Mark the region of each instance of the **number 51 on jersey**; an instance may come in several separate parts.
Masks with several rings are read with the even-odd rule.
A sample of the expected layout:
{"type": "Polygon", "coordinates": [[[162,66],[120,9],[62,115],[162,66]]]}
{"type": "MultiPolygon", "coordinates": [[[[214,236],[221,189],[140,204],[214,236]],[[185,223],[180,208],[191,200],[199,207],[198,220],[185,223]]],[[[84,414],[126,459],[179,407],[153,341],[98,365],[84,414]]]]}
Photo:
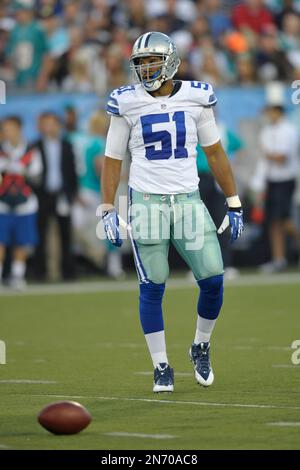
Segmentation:
{"type": "Polygon", "coordinates": [[[169,113],[152,114],[143,116],[141,118],[142,131],[146,152],[145,156],[149,160],[159,160],[168,159],[174,155],[175,158],[188,158],[188,153],[185,147],[186,141],[186,135],[185,114],[182,110],[174,113],[171,119],[169,113]],[[172,137],[170,132],[166,130],[154,131],[153,128],[153,124],[163,123],[167,123],[172,122],[176,136],[176,147],[172,149],[172,137]],[[161,143],[161,149],[156,150],[154,144],[161,143]]]}

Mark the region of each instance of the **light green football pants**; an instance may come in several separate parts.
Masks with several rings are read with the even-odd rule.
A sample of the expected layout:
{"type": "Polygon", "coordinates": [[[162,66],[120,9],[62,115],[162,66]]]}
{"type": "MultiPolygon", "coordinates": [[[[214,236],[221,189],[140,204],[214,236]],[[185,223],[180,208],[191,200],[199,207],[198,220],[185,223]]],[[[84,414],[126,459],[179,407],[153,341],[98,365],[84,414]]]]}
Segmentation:
{"type": "Polygon", "coordinates": [[[141,283],[151,281],[158,284],[165,283],[169,274],[168,253],[171,242],[192,271],[197,281],[224,273],[221,252],[216,232],[216,228],[206,207],[200,197],[199,191],[184,194],[170,195],[144,194],[129,188],[129,219],[131,227],[131,238],[137,272],[141,283]]]}

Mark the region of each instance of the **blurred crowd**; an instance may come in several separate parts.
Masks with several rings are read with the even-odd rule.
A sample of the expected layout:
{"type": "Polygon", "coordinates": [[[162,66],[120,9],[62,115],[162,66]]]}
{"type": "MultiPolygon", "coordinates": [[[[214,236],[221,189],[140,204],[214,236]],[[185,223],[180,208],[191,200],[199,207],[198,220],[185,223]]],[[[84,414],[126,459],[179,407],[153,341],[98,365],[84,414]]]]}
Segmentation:
{"type": "MultiPolygon", "coordinates": [[[[0,277],[17,289],[25,287],[26,266],[30,260],[27,272],[37,281],[65,279],[70,280],[81,274],[84,263],[88,262],[86,273],[104,271],[114,279],[124,279],[124,254],[130,251],[130,242],[125,243],[120,251],[96,236],[96,210],[100,200],[100,180],[109,118],[99,106],[111,90],[132,81],[128,61],[133,43],[140,34],[150,30],[162,31],[171,36],[177,44],[182,62],[176,79],[206,81],[217,87],[235,85],[250,95],[249,87],[262,85],[271,92],[265,109],[260,108],[256,116],[239,122],[239,129],[230,129],[227,122],[219,122],[221,140],[234,168],[245,211],[246,231],[232,252],[225,235],[220,241],[227,277],[237,277],[237,267],[262,265],[261,270],[270,273],[284,271],[289,264],[300,260],[300,236],[297,212],[300,219],[299,150],[299,128],[288,118],[284,88],[300,77],[300,0],[18,0],[14,1],[2,0],[0,4],[0,78],[6,82],[9,96],[23,97],[33,92],[35,101],[45,96],[38,92],[54,92],[64,111],[56,113],[41,99],[36,122],[23,112],[3,112],[0,128],[0,277]],[[83,123],[77,105],[62,103],[70,91],[82,100],[82,93],[92,92],[102,97],[95,104],[93,113],[87,112],[83,123]],[[37,131],[38,139],[28,140],[24,127],[28,120],[37,131]]],[[[198,145],[197,167],[200,178],[200,193],[218,227],[224,216],[225,200],[213,178],[202,151],[198,145]]],[[[129,162],[124,162],[120,194],[126,194],[129,162]]],[[[176,266],[180,266],[180,261],[174,257],[176,266]]]]}
{"type": "Polygon", "coordinates": [[[216,86],[236,84],[248,86],[273,80],[290,81],[300,79],[300,0],[132,0],[1,0],[0,9],[0,77],[13,89],[36,91],[94,92],[104,96],[107,91],[127,83],[131,79],[128,61],[132,45],[136,38],[145,31],[158,30],[171,36],[177,44],[182,61],[178,76],[182,79],[205,80],[216,86]]]}
{"type": "MultiPolygon", "coordinates": [[[[105,145],[105,136],[108,126],[108,117],[104,111],[96,111],[90,117],[87,129],[83,131],[78,129],[76,109],[67,106],[63,117],[51,111],[45,111],[38,116],[37,125],[39,132],[39,139],[29,143],[23,131],[23,122],[19,116],[9,115],[1,121],[0,131],[0,288],[2,278],[7,280],[9,286],[19,289],[25,288],[25,275],[28,258],[30,258],[29,276],[40,282],[47,280],[75,280],[78,274],[82,274],[82,261],[88,264],[87,274],[105,272],[114,279],[121,279],[124,275],[122,264],[122,252],[109,245],[104,234],[96,236],[96,211],[100,201],[100,177],[105,145]],[[75,263],[79,257],[81,263],[75,263]]],[[[127,180],[126,167],[123,168],[124,179],[127,180]]]]}

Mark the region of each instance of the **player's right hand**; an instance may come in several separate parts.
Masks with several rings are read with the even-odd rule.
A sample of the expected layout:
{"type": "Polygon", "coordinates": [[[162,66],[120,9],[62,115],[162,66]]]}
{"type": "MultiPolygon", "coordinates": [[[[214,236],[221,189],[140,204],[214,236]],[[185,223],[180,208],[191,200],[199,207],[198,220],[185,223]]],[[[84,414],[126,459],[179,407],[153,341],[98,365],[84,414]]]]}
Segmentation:
{"type": "Polygon", "coordinates": [[[107,239],[111,242],[114,246],[119,247],[121,246],[123,242],[121,238],[120,239],[119,224],[119,218],[116,209],[111,209],[108,211],[104,211],[102,215],[102,218],[107,239]]]}

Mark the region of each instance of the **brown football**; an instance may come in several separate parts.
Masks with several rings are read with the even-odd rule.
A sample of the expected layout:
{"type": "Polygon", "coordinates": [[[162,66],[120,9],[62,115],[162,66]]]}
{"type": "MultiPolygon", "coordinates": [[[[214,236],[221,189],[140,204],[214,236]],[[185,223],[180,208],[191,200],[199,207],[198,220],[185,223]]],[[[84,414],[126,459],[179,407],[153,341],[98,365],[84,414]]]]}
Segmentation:
{"type": "Polygon", "coordinates": [[[38,422],[51,433],[59,435],[74,434],[78,433],[88,426],[92,419],[90,414],[85,407],[78,403],[73,401],[60,401],[48,405],[41,410],[38,416],[38,422]]]}

